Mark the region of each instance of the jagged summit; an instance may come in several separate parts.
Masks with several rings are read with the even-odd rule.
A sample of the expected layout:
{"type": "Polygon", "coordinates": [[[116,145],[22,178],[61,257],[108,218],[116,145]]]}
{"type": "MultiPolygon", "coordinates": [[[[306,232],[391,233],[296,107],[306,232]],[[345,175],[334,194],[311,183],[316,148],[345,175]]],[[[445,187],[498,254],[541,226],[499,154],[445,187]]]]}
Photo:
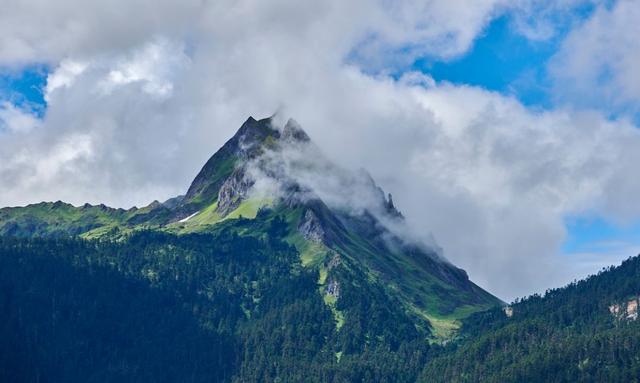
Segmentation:
{"type": "MultiPolygon", "coordinates": [[[[216,200],[225,180],[245,164],[263,154],[265,150],[272,149],[280,142],[293,143],[291,142],[310,143],[310,138],[296,121],[289,119],[282,129],[274,126],[273,117],[257,120],[250,116],[231,139],[207,161],[190,186],[181,204],[184,214],[190,213],[216,200]]],[[[235,174],[235,178],[239,183],[241,175],[235,174]]]]}
{"type": "MultiPolygon", "coordinates": [[[[280,201],[288,206],[313,206],[318,209],[319,204],[309,204],[311,200],[320,201],[322,206],[325,202],[332,202],[332,209],[343,210],[357,210],[360,218],[368,222],[384,215],[386,219],[403,219],[402,215],[365,169],[354,172],[346,170],[334,164],[316,147],[301,126],[294,119],[289,119],[284,126],[276,126],[272,117],[259,120],[249,117],[231,139],[209,159],[192,183],[186,195],[179,205],[175,219],[180,221],[215,203],[214,211],[221,217],[226,217],[257,192],[267,199],[280,201]],[[271,185],[272,189],[266,192],[257,189],[265,184],[271,185]]],[[[315,215],[323,215],[317,210],[315,215]]],[[[353,216],[352,212],[346,215],[353,216]]]]}
{"type": "Polygon", "coordinates": [[[229,140],[207,161],[190,186],[182,202],[184,206],[194,209],[211,202],[217,197],[218,192],[224,181],[233,171],[238,160],[242,158],[249,158],[256,155],[262,143],[269,137],[279,133],[271,125],[271,118],[263,119],[258,121],[250,116],[242,125],[235,135],[229,140]]]}
{"type": "Polygon", "coordinates": [[[311,141],[308,135],[296,121],[290,118],[285,125],[281,134],[281,138],[284,140],[302,142],[309,142],[311,141]]]}

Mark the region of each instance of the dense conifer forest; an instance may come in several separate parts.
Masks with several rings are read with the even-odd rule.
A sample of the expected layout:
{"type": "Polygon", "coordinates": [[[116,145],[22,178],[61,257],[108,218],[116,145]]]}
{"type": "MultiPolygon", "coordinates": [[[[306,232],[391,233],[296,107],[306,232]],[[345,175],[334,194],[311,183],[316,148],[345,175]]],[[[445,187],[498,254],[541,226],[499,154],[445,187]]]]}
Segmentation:
{"type": "Polygon", "coordinates": [[[633,382],[640,380],[640,326],[634,306],[640,291],[640,257],[627,259],[620,267],[603,269],[599,274],[561,288],[549,290],[544,296],[536,295],[517,301],[510,307],[511,317],[507,316],[502,308],[498,308],[473,315],[465,321],[460,338],[428,364],[421,377],[424,382],[633,382]],[[612,315],[610,308],[617,304],[623,312],[619,315],[612,315]]]}
{"type": "Polygon", "coordinates": [[[341,273],[342,282],[357,281],[358,286],[341,296],[338,307],[345,312],[345,323],[338,328],[334,315],[318,292],[317,271],[301,267],[296,249],[284,242],[285,221],[275,218],[264,229],[264,238],[242,237],[229,225],[212,234],[176,235],[151,231],[136,232],[124,240],[86,240],[70,238],[0,238],[0,382],[95,382],[114,381],[329,382],[509,382],[538,381],[633,382],[640,376],[640,326],[636,320],[613,316],[608,308],[615,304],[624,305],[640,291],[640,258],[634,258],[585,280],[513,303],[509,318],[501,307],[470,316],[465,322],[458,337],[444,346],[427,343],[424,332],[415,328],[399,306],[395,307],[381,291],[346,267],[341,273]]]}
{"type": "Polygon", "coordinates": [[[217,235],[199,234],[179,236],[156,232],[139,232],[122,241],[90,241],[67,238],[32,239],[0,237],[0,308],[1,317],[0,381],[80,382],[133,381],[199,382],[204,381],[415,381],[422,366],[426,363],[430,348],[399,307],[393,307],[375,287],[365,283],[340,298],[348,319],[338,331],[332,312],[318,293],[317,272],[301,267],[295,249],[280,239],[284,222],[276,219],[268,226],[265,240],[239,236],[231,230],[222,229],[217,235]]]}

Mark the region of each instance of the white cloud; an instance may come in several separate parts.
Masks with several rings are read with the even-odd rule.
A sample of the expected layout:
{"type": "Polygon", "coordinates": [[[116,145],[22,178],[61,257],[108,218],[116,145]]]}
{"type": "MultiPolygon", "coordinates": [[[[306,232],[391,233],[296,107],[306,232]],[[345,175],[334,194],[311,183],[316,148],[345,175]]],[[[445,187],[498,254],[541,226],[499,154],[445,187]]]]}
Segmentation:
{"type": "Polygon", "coordinates": [[[530,292],[533,285],[539,292],[546,286],[556,286],[582,274],[585,269],[579,258],[568,259],[557,255],[566,235],[563,220],[566,215],[593,212],[615,220],[623,220],[640,216],[640,208],[628,204],[630,194],[640,192],[640,183],[632,179],[630,165],[639,162],[640,133],[635,127],[621,122],[610,122],[594,113],[563,111],[532,113],[513,100],[472,88],[442,86],[420,96],[425,106],[432,109],[439,127],[433,133],[431,144],[415,151],[407,178],[415,177],[411,189],[402,189],[406,195],[397,201],[402,208],[408,200],[417,214],[409,216],[415,223],[431,229],[449,257],[471,272],[482,285],[492,287],[508,298],[530,292]]]}
{"type": "Polygon", "coordinates": [[[552,39],[562,33],[563,29],[565,30],[573,25],[578,24],[584,16],[580,13],[585,11],[584,10],[598,5],[604,2],[603,0],[558,0],[552,1],[530,0],[518,0],[511,3],[513,12],[512,15],[512,26],[521,34],[533,41],[540,41],[552,39]]]}
{"type": "Polygon", "coordinates": [[[40,120],[35,115],[16,106],[9,102],[5,101],[6,102],[0,102],[0,137],[3,133],[3,129],[11,133],[26,133],[34,129],[40,125],[40,120]]]}
{"type": "Polygon", "coordinates": [[[601,5],[588,20],[572,31],[563,43],[561,49],[551,62],[550,70],[556,83],[553,91],[561,101],[584,107],[590,107],[611,111],[636,113],[640,112],[640,73],[637,69],[640,65],[640,23],[640,7],[637,1],[627,0],[615,1],[610,7],[601,5]]]}
{"type": "MultiPolygon", "coordinates": [[[[503,0],[485,0],[472,2],[433,0],[427,1],[407,0],[397,1],[377,0],[331,1],[313,4],[283,0],[265,2],[253,0],[204,2],[193,0],[177,2],[167,0],[101,1],[87,2],[75,0],[53,2],[41,0],[26,0],[3,5],[3,13],[0,17],[0,62],[5,64],[29,61],[59,61],[68,57],[80,58],[106,52],[115,52],[144,44],[150,36],[167,35],[181,39],[201,39],[203,31],[212,32],[216,35],[206,37],[227,39],[235,34],[240,35],[254,34],[264,27],[271,29],[265,32],[289,32],[321,29],[324,35],[315,33],[313,44],[321,45],[330,39],[339,52],[355,49],[361,57],[370,60],[380,59],[380,51],[393,51],[397,54],[426,53],[439,57],[450,57],[464,52],[489,20],[509,3],[503,0]],[[344,38],[344,44],[336,43],[338,35],[344,38]]],[[[305,38],[304,33],[291,39],[305,38]]]]}
{"type": "Polygon", "coordinates": [[[69,60],[68,59],[60,62],[57,68],[48,76],[46,86],[45,85],[44,97],[47,102],[50,102],[51,94],[58,89],[68,87],[72,85],[76,77],[82,73],[88,67],[88,63],[69,60]]]}
{"type": "Polygon", "coordinates": [[[629,206],[640,190],[634,166],[640,162],[638,129],[623,121],[609,121],[597,113],[572,110],[533,112],[513,99],[472,87],[458,87],[413,73],[396,80],[383,74],[369,75],[362,69],[383,68],[389,60],[405,61],[414,54],[437,54],[447,58],[465,51],[490,18],[508,7],[500,2],[404,1],[333,1],[308,4],[290,1],[153,2],[154,12],[144,12],[151,3],[136,1],[118,5],[111,2],[53,2],[32,0],[14,4],[0,15],[0,59],[5,65],[27,60],[51,60],[56,68],[48,80],[47,98],[50,104],[44,120],[27,135],[15,133],[0,135],[0,206],[59,199],[78,204],[103,202],[126,207],[183,193],[205,160],[231,136],[248,115],[264,117],[283,107],[284,113],[297,119],[333,161],[350,168],[366,167],[383,187],[394,194],[396,203],[417,232],[433,233],[449,259],[468,270],[472,278],[505,299],[564,283],[585,270],[557,255],[565,237],[564,216],[585,211],[622,221],[640,217],[640,206],[629,206]]]}
{"type": "Polygon", "coordinates": [[[118,60],[114,68],[109,70],[108,74],[98,85],[101,91],[108,94],[118,87],[133,83],[141,83],[143,91],[152,96],[162,98],[169,97],[173,90],[173,76],[188,66],[189,59],[184,53],[184,48],[179,45],[175,45],[165,39],[158,39],[146,44],[140,49],[136,49],[125,59],[118,60]]]}

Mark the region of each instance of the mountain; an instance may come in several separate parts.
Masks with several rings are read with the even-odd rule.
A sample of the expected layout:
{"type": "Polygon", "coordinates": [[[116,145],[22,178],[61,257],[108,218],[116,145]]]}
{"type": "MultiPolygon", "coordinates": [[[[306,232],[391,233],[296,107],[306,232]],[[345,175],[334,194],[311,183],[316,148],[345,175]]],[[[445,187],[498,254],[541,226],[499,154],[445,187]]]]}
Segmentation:
{"type": "MultiPolygon", "coordinates": [[[[103,205],[75,207],[61,202],[36,204],[21,208],[0,208],[0,234],[25,237],[73,235],[88,239],[120,238],[138,230],[156,230],[176,234],[215,232],[221,223],[241,230],[245,218],[265,223],[282,216],[287,224],[285,241],[297,249],[303,266],[316,270],[319,274],[318,284],[341,326],[343,314],[335,307],[338,296],[353,284],[354,273],[358,273],[380,286],[421,331],[436,341],[448,338],[464,316],[501,304],[499,300],[472,283],[464,271],[455,267],[439,255],[437,247],[422,244],[408,236],[409,229],[391,201],[364,170],[353,172],[342,169],[327,159],[295,121],[290,120],[282,127],[274,126],[271,118],[256,120],[250,117],[240,128],[206,163],[183,196],[161,203],[156,201],[144,208],[114,209],[103,205]]],[[[258,237],[264,232],[246,232],[242,235],[258,237]]]]}

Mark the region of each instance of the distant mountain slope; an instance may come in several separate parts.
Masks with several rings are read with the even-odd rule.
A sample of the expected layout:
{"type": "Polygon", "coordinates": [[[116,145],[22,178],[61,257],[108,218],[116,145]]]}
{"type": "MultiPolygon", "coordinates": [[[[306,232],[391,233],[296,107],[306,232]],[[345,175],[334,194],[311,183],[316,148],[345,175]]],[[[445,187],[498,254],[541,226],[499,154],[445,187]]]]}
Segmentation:
{"type": "Polygon", "coordinates": [[[156,201],[145,208],[117,209],[101,205],[86,205],[78,207],[60,201],[56,202],[43,202],[22,207],[0,208],[0,234],[21,237],[43,236],[54,237],[80,235],[87,238],[104,236],[149,227],[159,227],[173,216],[173,212],[156,201]]]}
{"type": "Polygon", "coordinates": [[[504,310],[499,308],[475,314],[466,319],[462,331],[463,340],[450,347],[443,355],[429,363],[422,376],[423,382],[636,382],[640,380],[640,322],[637,318],[640,293],[640,255],[623,262],[621,266],[607,269],[596,275],[563,288],[550,290],[543,297],[535,295],[515,303],[504,310]]]}
{"type": "MultiPolygon", "coordinates": [[[[297,249],[303,266],[319,271],[319,290],[340,324],[345,319],[340,307],[341,296],[356,288],[358,281],[348,279],[341,270],[348,270],[377,284],[390,299],[396,300],[419,330],[436,341],[450,337],[461,319],[474,312],[500,305],[500,301],[471,282],[464,271],[452,265],[437,253],[437,248],[412,239],[400,213],[366,172],[351,172],[338,167],[326,158],[297,123],[291,120],[282,127],[274,127],[271,119],[256,120],[250,117],[229,141],[209,159],[190,186],[184,197],[178,197],[164,203],[155,202],[145,208],[115,209],[102,205],[75,207],[61,202],[36,204],[21,208],[0,208],[0,234],[23,237],[76,235],[84,238],[121,239],[138,230],[158,230],[178,234],[214,232],[220,224],[235,226],[244,217],[264,223],[276,216],[284,217],[287,224],[286,241],[297,249]]],[[[244,230],[242,236],[259,237],[265,233],[244,230]]]]}

